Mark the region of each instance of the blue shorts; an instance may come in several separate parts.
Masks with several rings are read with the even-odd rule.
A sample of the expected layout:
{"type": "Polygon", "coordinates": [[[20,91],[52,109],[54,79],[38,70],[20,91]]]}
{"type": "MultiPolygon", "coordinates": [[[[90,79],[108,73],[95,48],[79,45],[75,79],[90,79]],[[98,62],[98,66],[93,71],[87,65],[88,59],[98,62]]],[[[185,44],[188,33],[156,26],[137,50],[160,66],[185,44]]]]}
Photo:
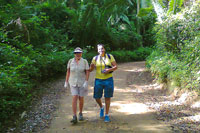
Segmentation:
{"type": "Polygon", "coordinates": [[[114,84],[113,77],[106,79],[95,79],[94,92],[93,98],[94,97],[96,99],[101,98],[103,93],[103,89],[104,91],[104,97],[107,98],[113,97],[114,88],[114,84]]]}

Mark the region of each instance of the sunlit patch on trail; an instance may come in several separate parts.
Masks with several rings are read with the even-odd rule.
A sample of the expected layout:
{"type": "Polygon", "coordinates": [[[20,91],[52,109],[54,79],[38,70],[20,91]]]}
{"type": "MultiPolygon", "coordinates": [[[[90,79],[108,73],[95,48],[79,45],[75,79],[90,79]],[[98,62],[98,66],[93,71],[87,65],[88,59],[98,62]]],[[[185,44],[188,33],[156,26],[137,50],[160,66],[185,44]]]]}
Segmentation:
{"type": "Polygon", "coordinates": [[[190,107],[195,108],[200,108],[200,101],[196,102],[190,107]]]}
{"type": "Polygon", "coordinates": [[[122,81],[124,80],[120,78],[116,78],[113,80],[118,81],[122,81]]]}
{"type": "Polygon", "coordinates": [[[200,114],[197,115],[188,117],[188,119],[194,122],[200,122],[200,114]]]}
{"type": "Polygon", "coordinates": [[[139,103],[126,103],[128,104],[118,102],[114,102],[110,105],[116,108],[116,111],[124,113],[128,114],[126,115],[133,114],[141,114],[149,112],[153,112],[153,110],[150,110],[145,104],[139,103]]]}
{"type": "Polygon", "coordinates": [[[179,118],[176,120],[174,121],[179,122],[183,122],[181,123],[185,122],[190,121],[190,123],[200,122],[200,112],[199,114],[191,116],[183,117],[179,118]]]}
{"type": "Polygon", "coordinates": [[[118,92],[125,92],[127,91],[120,88],[116,87],[113,89],[118,92]]]}
{"type": "Polygon", "coordinates": [[[151,124],[147,125],[141,125],[143,124],[139,125],[138,126],[138,127],[143,129],[143,133],[144,131],[147,132],[156,132],[157,133],[161,131],[159,130],[163,128],[163,124],[157,124],[152,126],[151,124]]]}
{"type": "Polygon", "coordinates": [[[115,92],[133,92],[133,90],[127,87],[125,88],[120,88],[116,87],[114,88],[115,92]]]}
{"type": "Polygon", "coordinates": [[[88,88],[89,90],[88,90],[88,95],[86,96],[93,96],[93,92],[91,92],[89,91],[91,89],[92,91],[94,87],[93,86],[89,86],[88,88]]]}
{"type": "MultiPolygon", "coordinates": [[[[192,93],[186,93],[188,92],[184,93],[180,96],[181,97],[177,99],[172,101],[168,101],[153,103],[148,102],[145,104],[151,105],[151,103],[154,107],[158,108],[165,105],[165,106],[169,106],[173,105],[173,106],[177,105],[181,105],[185,104],[188,100],[188,99],[192,93]]],[[[200,102],[196,102],[196,103],[191,106],[191,107],[195,108],[196,106],[196,108],[200,107],[200,102]]]]}
{"type": "Polygon", "coordinates": [[[145,68],[140,68],[142,69],[131,69],[125,70],[123,71],[132,72],[142,72],[146,70],[145,68]]]}
{"type": "Polygon", "coordinates": [[[153,84],[141,85],[132,84],[127,87],[127,89],[131,89],[130,92],[142,93],[150,90],[155,90],[163,88],[162,87],[162,86],[156,83],[153,84]]]}

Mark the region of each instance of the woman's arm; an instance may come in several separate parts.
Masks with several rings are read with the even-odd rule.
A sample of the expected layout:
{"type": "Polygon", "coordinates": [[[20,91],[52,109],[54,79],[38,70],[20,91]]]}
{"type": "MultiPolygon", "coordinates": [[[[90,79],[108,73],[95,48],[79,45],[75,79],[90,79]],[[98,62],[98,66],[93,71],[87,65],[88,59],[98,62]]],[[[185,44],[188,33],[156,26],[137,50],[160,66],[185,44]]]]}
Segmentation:
{"type": "Polygon", "coordinates": [[[66,74],[66,82],[70,81],[69,80],[70,74],[70,68],[68,68],[66,74]]]}
{"type": "Polygon", "coordinates": [[[111,72],[111,71],[115,71],[117,68],[117,64],[114,60],[112,63],[111,61],[112,67],[113,68],[106,69],[106,70],[105,74],[111,72]]]}
{"type": "Polygon", "coordinates": [[[112,65],[112,67],[110,71],[115,71],[117,69],[117,65],[116,61],[115,61],[111,63],[112,65]]]}
{"type": "Polygon", "coordinates": [[[89,72],[92,72],[94,70],[95,66],[92,62],[90,65],[89,72]]]}
{"type": "Polygon", "coordinates": [[[84,80],[88,81],[89,77],[89,70],[86,70],[86,79],[84,80]]]}

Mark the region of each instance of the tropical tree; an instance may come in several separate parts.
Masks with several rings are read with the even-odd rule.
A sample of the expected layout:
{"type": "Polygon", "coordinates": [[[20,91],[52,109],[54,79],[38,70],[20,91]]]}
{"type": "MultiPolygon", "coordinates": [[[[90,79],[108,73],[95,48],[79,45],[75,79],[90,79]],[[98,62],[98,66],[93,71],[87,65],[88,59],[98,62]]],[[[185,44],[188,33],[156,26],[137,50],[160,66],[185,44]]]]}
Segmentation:
{"type": "Polygon", "coordinates": [[[158,16],[162,13],[160,12],[164,12],[165,11],[167,15],[172,14],[170,13],[175,14],[180,11],[183,5],[185,0],[171,0],[167,1],[161,0],[151,0],[154,6],[154,8],[158,16]],[[158,9],[159,8],[161,9],[158,9]]]}
{"type": "MultiPolygon", "coordinates": [[[[77,9],[72,9],[68,10],[71,19],[70,23],[73,24],[69,31],[72,31],[74,39],[74,44],[84,46],[89,45],[93,45],[99,42],[106,43],[114,43],[116,42],[112,42],[113,34],[112,33],[117,31],[116,28],[123,23],[127,25],[129,25],[129,30],[133,30],[131,23],[128,16],[127,16],[129,8],[134,4],[129,0],[106,0],[102,1],[84,0],[80,3],[80,6],[77,11],[77,9]],[[88,34],[83,34],[86,33],[88,34]]],[[[118,47],[116,43],[116,48],[118,47]]]]}
{"type": "Polygon", "coordinates": [[[171,13],[176,14],[176,12],[180,11],[181,8],[184,2],[184,0],[170,0],[168,4],[169,5],[168,8],[168,13],[171,13]]]}
{"type": "MultiPolygon", "coordinates": [[[[137,0],[137,18],[136,16],[137,20],[137,33],[141,35],[142,35],[142,40],[144,40],[139,43],[141,47],[143,47],[145,43],[146,38],[144,37],[147,35],[151,36],[151,34],[147,33],[148,31],[146,30],[151,29],[154,27],[150,27],[154,24],[155,20],[155,16],[156,17],[154,12],[153,11],[153,7],[151,3],[151,0],[137,0]],[[147,21],[148,21],[149,24],[147,24],[147,21]],[[148,25],[150,26],[148,27],[147,25],[148,25]]],[[[150,42],[154,42],[152,41],[147,41],[150,42]]]]}

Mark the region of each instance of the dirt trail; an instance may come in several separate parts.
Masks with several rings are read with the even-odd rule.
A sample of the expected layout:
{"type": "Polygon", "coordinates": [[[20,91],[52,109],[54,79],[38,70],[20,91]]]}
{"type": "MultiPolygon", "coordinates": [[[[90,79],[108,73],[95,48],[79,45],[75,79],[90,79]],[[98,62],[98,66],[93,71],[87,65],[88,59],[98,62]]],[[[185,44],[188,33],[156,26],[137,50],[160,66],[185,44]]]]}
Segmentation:
{"type": "Polygon", "coordinates": [[[156,94],[156,86],[153,86],[151,75],[149,72],[145,71],[145,62],[135,62],[129,63],[118,64],[118,70],[114,72],[114,76],[115,90],[110,109],[111,123],[104,123],[104,121],[99,118],[99,108],[93,98],[93,92],[94,76],[95,72],[90,73],[89,86],[89,95],[85,98],[85,102],[83,115],[85,116],[86,120],[75,125],[71,125],[70,121],[72,117],[72,98],[70,94],[70,90],[67,90],[60,100],[59,108],[54,114],[54,118],[51,123],[50,127],[42,132],[51,133],[102,133],[106,132],[122,133],[141,132],[164,133],[173,132],[170,127],[170,126],[156,119],[156,112],[148,107],[145,103],[149,102],[143,99],[143,97],[147,97],[144,99],[151,99],[151,97],[145,96],[146,92],[154,90],[156,94]]]}

